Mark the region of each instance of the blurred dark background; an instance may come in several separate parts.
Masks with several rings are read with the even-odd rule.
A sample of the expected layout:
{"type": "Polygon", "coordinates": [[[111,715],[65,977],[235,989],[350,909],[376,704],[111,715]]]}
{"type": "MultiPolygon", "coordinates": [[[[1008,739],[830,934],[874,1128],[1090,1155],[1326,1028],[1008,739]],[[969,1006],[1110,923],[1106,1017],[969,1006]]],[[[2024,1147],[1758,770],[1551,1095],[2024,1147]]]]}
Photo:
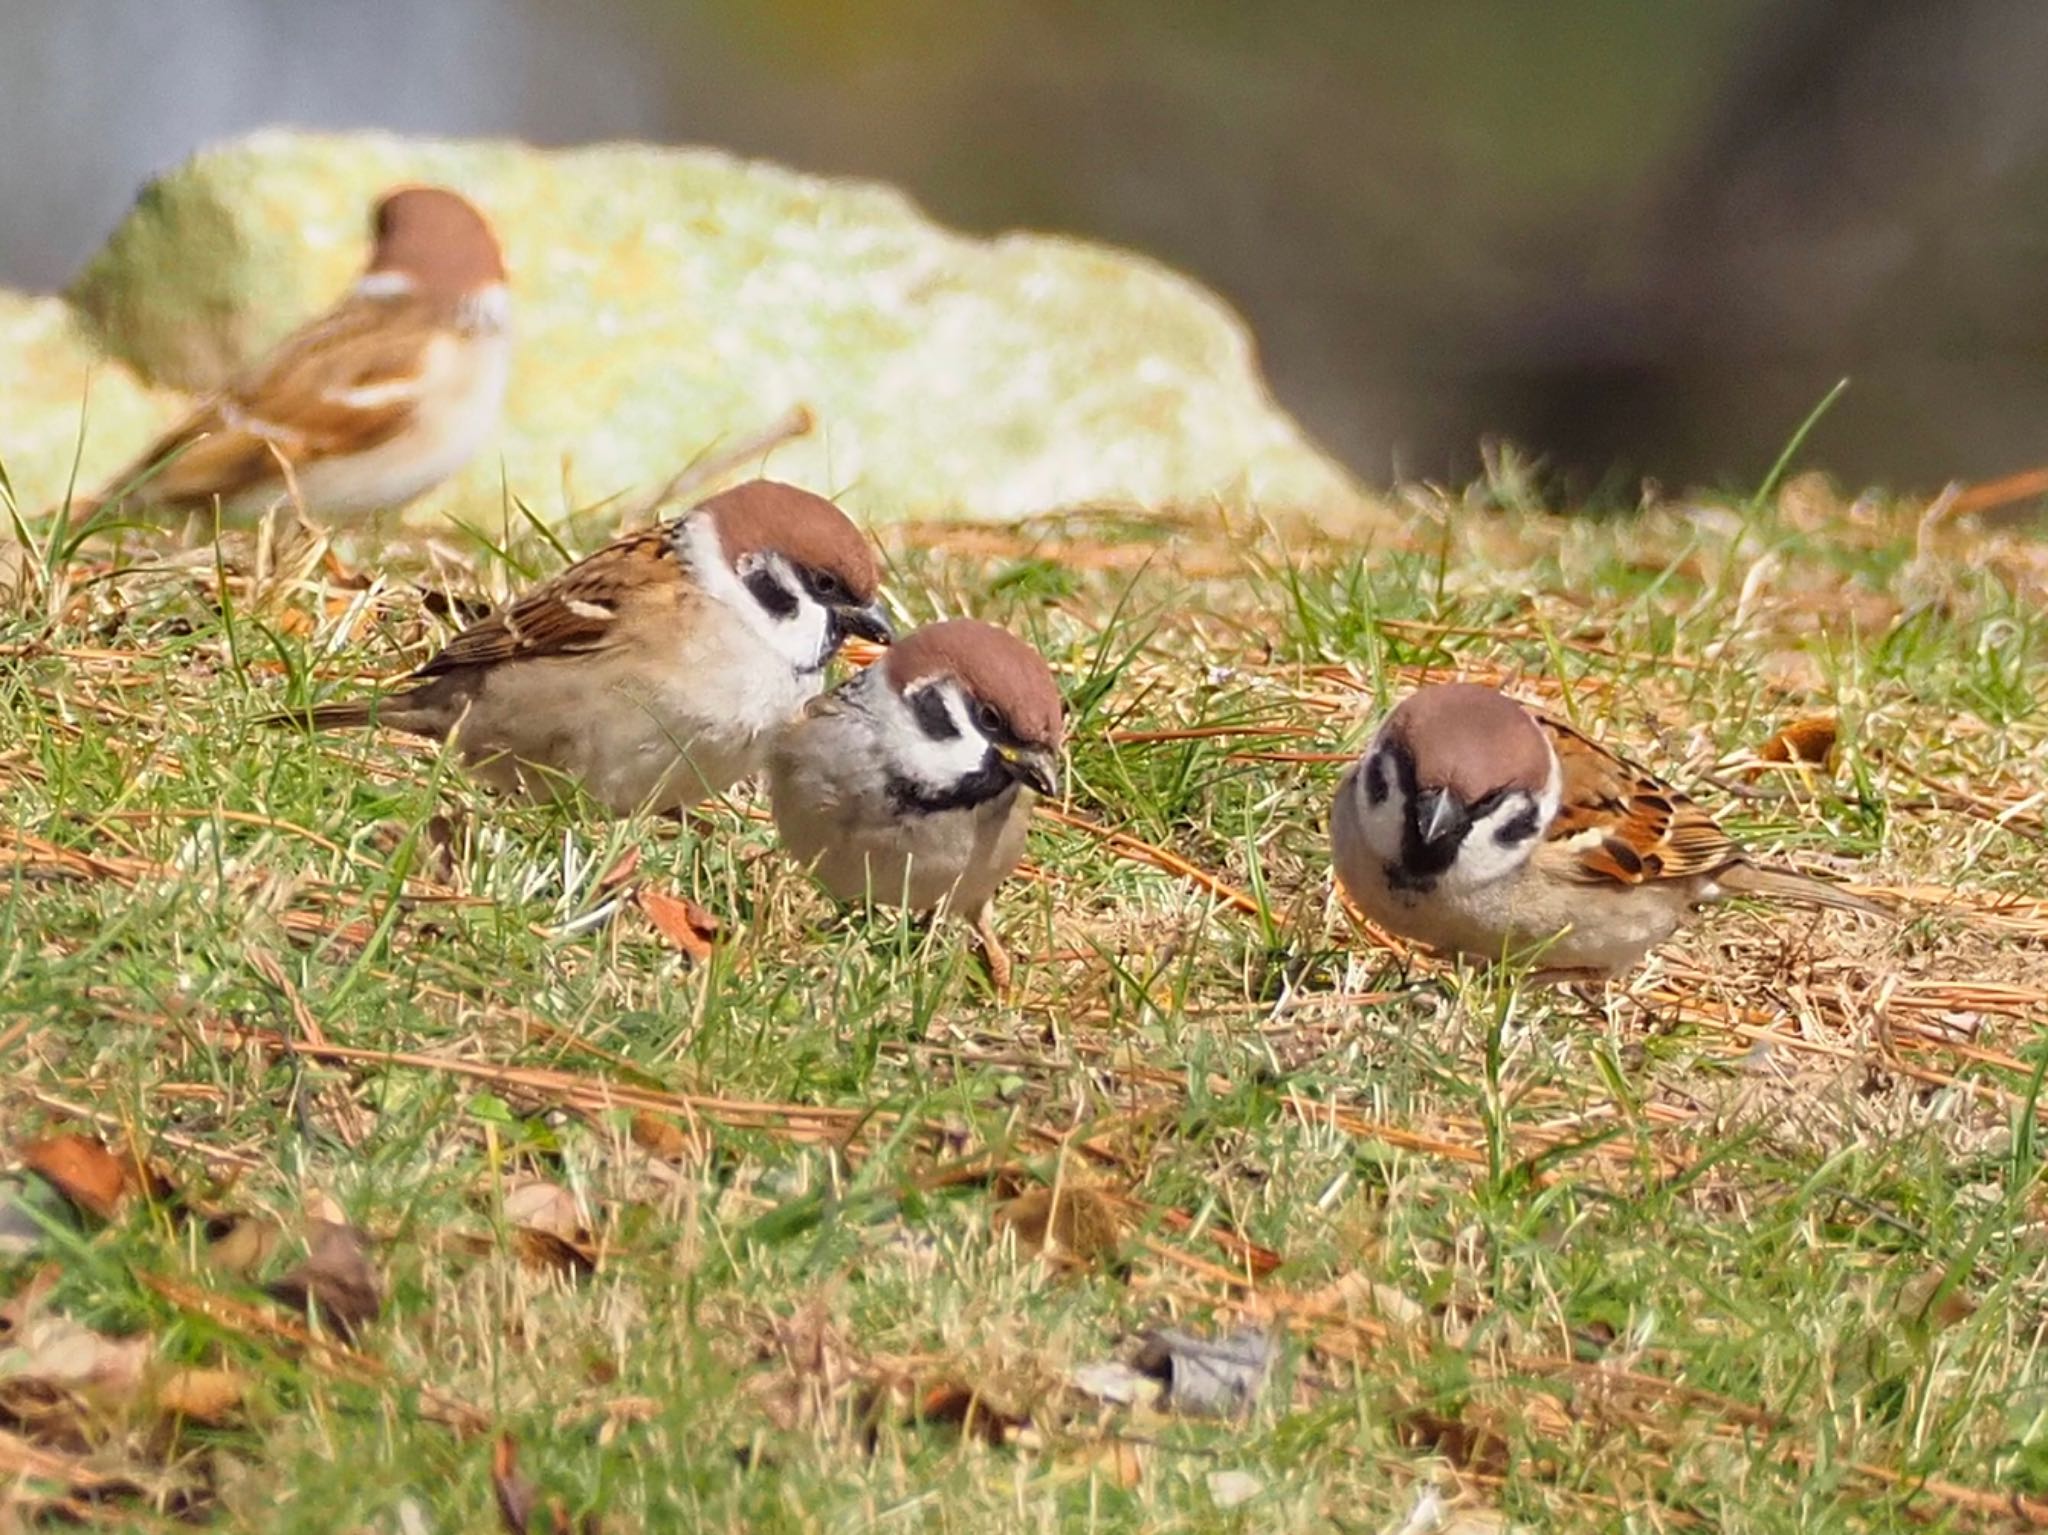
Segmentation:
{"type": "Polygon", "coordinates": [[[1839,376],[1855,381],[1808,449],[1847,482],[1907,488],[2031,467],[2048,454],[2048,7],[2031,0],[1414,0],[1407,2],[1208,0],[692,0],[366,0],[285,6],[270,0],[0,0],[0,284],[59,287],[118,219],[142,178],[205,142],[270,122],[573,142],[615,137],[717,145],[815,171],[887,178],[958,227],[1063,230],[1141,248],[1219,288],[1252,322],[1277,393],[1368,481],[1469,474],[1482,437],[1504,437],[1542,456],[1575,485],[1632,500],[1637,479],[1749,485],[1839,376]]]}

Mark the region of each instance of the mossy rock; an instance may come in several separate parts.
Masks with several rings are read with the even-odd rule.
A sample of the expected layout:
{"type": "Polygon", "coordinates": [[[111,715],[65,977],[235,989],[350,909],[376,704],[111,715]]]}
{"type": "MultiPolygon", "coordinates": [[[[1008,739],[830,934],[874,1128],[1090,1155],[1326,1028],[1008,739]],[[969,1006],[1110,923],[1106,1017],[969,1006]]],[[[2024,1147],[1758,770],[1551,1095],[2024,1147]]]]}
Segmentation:
{"type": "Polygon", "coordinates": [[[50,332],[41,362],[0,361],[0,453],[30,507],[62,491],[94,343],[116,362],[97,368],[83,479],[112,471],[175,412],[175,390],[199,392],[335,299],[362,262],[367,209],[379,191],[408,180],[453,184],[486,208],[504,238],[517,310],[518,351],[502,433],[454,484],[416,504],[407,521],[427,528],[449,515],[496,521],[505,485],[547,518],[612,496],[644,493],[702,452],[749,439],[799,404],[813,411],[817,431],[770,454],[768,472],[834,493],[866,518],[1021,518],[1087,507],[1152,512],[1220,507],[1347,526],[1368,505],[1348,476],[1312,445],[1265,391],[1247,328],[1215,295],[1144,257],[1068,239],[1021,235],[979,240],[942,229],[889,187],[808,176],[710,151],[623,146],[547,151],[511,144],[268,132],[203,154],[156,182],[59,303],[0,296],[0,323],[50,332]]]}

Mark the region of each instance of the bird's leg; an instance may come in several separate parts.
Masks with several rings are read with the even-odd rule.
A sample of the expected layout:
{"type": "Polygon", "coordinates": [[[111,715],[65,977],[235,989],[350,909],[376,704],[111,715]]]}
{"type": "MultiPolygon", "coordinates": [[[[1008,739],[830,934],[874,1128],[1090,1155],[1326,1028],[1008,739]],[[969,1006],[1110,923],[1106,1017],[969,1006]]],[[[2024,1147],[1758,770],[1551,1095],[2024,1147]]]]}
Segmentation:
{"type": "Polygon", "coordinates": [[[667,820],[701,838],[710,838],[718,834],[719,823],[712,814],[701,806],[689,807],[671,806],[654,813],[657,818],[667,820]]]}
{"type": "Polygon", "coordinates": [[[986,967],[993,992],[999,998],[1006,997],[1010,990],[1014,972],[1013,964],[995,929],[991,905],[984,905],[973,919],[973,926],[986,967]]]}
{"type": "Polygon", "coordinates": [[[348,588],[359,588],[366,583],[346,566],[327,538],[326,531],[313,526],[312,531],[323,540],[319,562],[328,580],[339,587],[348,588]]]}

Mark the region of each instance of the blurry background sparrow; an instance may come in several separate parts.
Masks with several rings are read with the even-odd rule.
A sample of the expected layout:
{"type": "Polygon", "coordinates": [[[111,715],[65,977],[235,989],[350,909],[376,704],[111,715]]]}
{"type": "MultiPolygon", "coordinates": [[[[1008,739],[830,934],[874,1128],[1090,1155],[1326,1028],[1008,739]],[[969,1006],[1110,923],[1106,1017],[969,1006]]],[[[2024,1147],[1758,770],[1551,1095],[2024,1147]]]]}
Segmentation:
{"type": "Polygon", "coordinates": [[[1560,722],[1535,713],[1489,687],[1450,683],[1419,688],[1389,714],[1338,791],[1331,824],[1335,869],[1342,887],[1369,918],[1396,933],[1438,949],[1488,960],[1534,954],[1546,971],[1607,977],[1630,967],[1671,934],[1694,906],[1739,892],[1892,918],[1883,907],[1800,874],[1757,866],[1694,802],[1560,722]]]}
{"type": "Polygon", "coordinates": [[[850,634],[886,644],[891,630],[876,601],[880,570],[867,540],[831,501],[793,486],[759,479],[720,493],[674,522],[616,540],[456,637],[395,693],[270,717],[318,729],[380,724],[456,742],[462,758],[486,783],[537,798],[573,783],[614,813],[687,808],[758,769],[770,740],[822,687],[824,668],[850,634]]]}
{"type": "Polygon", "coordinates": [[[230,513],[258,511],[288,499],[313,516],[346,517],[400,506],[441,483],[467,463],[499,419],[511,359],[510,304],[499,245],[484,216],[455,192],[433,187],[406,187],[382,197],[373,214],[373,250],[366,273],[337,307],[293,333],[109,480],[94,506],[120,502],[209,514],[217,501],[230,513]]]}
{"type": "Polygon", "coordinates": [[[976,925],[997,991],[1007,989],[1011,966],[988,917],[989,900],[1022,856],[1034,797],[1056,793],[1063,704],[1050,670],[1035,648],[998,627],[961,618],[932,624],[906,637],[876,664],[811,704],[773,747],[768,774],[774,815],[782,842],[837,898],[927,911],[953,911],[976,925]]]}

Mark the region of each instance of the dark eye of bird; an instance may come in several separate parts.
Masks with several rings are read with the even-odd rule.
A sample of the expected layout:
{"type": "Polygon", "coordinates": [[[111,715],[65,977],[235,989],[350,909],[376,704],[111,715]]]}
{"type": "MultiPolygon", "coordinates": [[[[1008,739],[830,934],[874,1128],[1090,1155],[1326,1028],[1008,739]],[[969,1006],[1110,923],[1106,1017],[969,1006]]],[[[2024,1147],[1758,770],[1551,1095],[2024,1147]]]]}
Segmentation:
{"type": "Polygon", "coordinates": [[[1536,809],[1534,805],[1527,805],[1515,816],[1496,830],[1494,836],[1495,842],[1505,848],[1531,839],[1538,831],[1536,809]]]}
{"type": "Polygon", "coordinates": [[[1380,756],[1375,756],[1367,763],[1366,788],[1369,801],[1375,807],[1385,802],[1389,791],[1387,772],[1384,761],[1380,756]]]}
{"type": "Polygon", "coordinates": [[[808,583],[814,595],[822,601],[828,604],[836,603],[843,600],[846,594],[842,582],[835,576],[827,572],[813,571],[809,573],[808,583]]]}
{"type": "Polygon", "coordinates": [[[957,738],[959,732],[940,690],[935,687],[926,687],[915,695],[913,710],[919,726],[928,738],[935,741],[943,741],[957,738]]]}
{"type": "Polygon", "coordinates": [[[977,728],[986,736],[993,738],[1001,734],[1004,728],[1004,720],[1000,712],[987,703],[977,702],[974,707],[973,716],[977,728]]]}

